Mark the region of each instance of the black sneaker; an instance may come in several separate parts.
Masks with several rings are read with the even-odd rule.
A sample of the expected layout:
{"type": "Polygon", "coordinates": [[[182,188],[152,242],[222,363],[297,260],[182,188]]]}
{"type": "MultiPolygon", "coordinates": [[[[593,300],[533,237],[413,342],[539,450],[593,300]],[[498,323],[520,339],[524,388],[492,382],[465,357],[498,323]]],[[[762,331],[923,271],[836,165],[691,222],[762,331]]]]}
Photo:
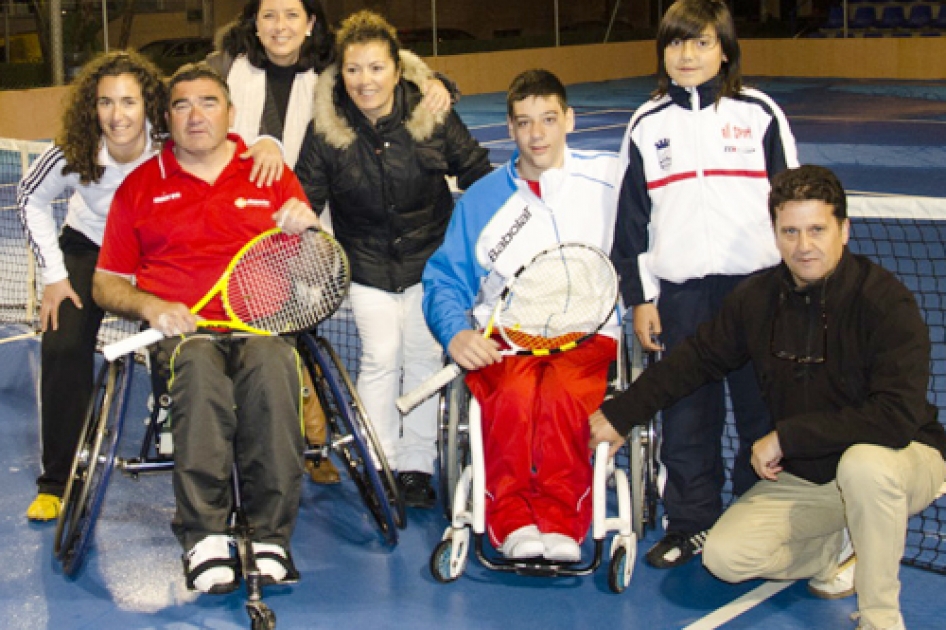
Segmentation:
{"type": "Polygon", "coordinates": [[[646,561],[652,566],[658,568],[671,568],[683,565],[702,552],[704,542],[708,532],[704,530],[693,534],[675,531],[667,532],[662,540],[652,547],[646,554],[646,561]]]}
{"type": "Polygon", "coordinates": [[[403,472],[398,475],[398,482],[399,490],[406,506],[410,507],[425,508],[431,508],[435,505],[436,499],[436,495],[431,482],[431,474],[420,472],[403,472]]]}

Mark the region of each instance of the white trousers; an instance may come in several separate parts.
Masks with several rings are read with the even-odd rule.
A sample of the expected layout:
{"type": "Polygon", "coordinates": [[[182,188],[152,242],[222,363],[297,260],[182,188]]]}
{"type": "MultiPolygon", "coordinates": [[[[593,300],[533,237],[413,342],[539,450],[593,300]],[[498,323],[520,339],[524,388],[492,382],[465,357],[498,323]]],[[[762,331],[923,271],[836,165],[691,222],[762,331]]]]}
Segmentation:
{"type": "Polygon", "coordinates": [[[361,364],[357,387],[369,417],[378,434],[386,457],[391,468],[402,472],[413,471],[432,473],[436,455],[437,397],[430,399],[402,418],[395,405],[395,399],[403,392],[412,390],[442,367],[442,350],[427,328],[422,310],[422,284],[415,284],[402,293],[393,293],[353,283],[349,293],[356,325],[362,342],[361,364]]]}
{"type": "Polygon", "coordinates": [[[813,578],[829,579],[835,570],[842,544],[842,530],[848,528],[857,558],[854,580],[862,622],[877,628],[889,628],[901,621],[899,602],[899,567],[904,551],[908,517],[926,508],[935,498],[946,476],[946,464],[938,451],[917,441],[900,450],[860,443],[847,449],[840,460],[836,481],[818,485],[783,472],[779,474],[777,482],[759,481],[725,512],[709,533],[704,549],[704,565],[719,578],[731,582],[757,578],[780,580],[813,578]]]}

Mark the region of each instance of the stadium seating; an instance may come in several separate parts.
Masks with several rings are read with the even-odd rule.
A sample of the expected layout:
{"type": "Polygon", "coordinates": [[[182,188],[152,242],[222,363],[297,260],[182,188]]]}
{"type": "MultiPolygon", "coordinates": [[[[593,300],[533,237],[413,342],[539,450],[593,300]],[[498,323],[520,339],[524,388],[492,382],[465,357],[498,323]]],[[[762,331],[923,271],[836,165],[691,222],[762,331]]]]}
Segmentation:
{"type": "Polygon", "coordinates": [[[934,18],[930,24],[933,28],[941,29],[946,29],[946,3],[941,3],[939,6],[937,15],[935,19],[934,18]]]}
{"type": "Polygon", "coordinates": [[[906,21],[903,6],[885,6],[882,11],[880,19],[877,22],[877,27],[887,30],[894,30],[903,27],[906,21]]]}
{"type": "Polygon", "coordinates": [[[876,21],[876,13],[874,5],[868,6],[859,6],[856,10],[853,17],[849,23],[850,28],[862,30],[873,27],[876,21]]]}
{"type": "Polygon", "coordinates": [[[912,29],[918,30],[928,26],[933,21],[932,6],[928,4],[914,4],[911,8],[905,23],[906,26],[912,29]]]}

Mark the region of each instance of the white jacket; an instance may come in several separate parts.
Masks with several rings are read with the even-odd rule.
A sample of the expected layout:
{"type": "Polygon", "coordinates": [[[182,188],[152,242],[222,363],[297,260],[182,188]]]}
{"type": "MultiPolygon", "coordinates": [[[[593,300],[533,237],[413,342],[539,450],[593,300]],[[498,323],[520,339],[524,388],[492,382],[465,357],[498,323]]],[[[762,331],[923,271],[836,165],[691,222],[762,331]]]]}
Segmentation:
{"type": "Polygon", "coordinates": [[[141,156],[133,162],[119,165],[110,156],[103,139],[97,158],[98,164],[104,167],[104,173],[98,182],[82,186],[78,173],[62,174],[67,162],[60,147],[52,145],[37,158],[19,184],[17,192],[17,208],[28,240],[41,269],[43,282],[49,284],[68,278],[58,240],[59,229],[54,215],[53,202],[67,191],[72,190],[64,224],[81,233],[99,246],[102,241],[106,219],[115,191],[127,175],[139,165],[157,153],[151,142],[150,125],[146,126],[147,144],[141,156]]]}
{"type": "Polygon", "coordinates": [[[723,98],[715,104],[716,80],[688,90],[674,84],[666,96],[643,104],[631,118],[622,146],[622,157],[628,166],[622,187],[613,257],[622,281],[622,292],[628,306],[656,298],[660,279],[678,283],[711,275],[744,275],[778,263],[779,259],[767,206],[770,178],[780,171],[798,165],[795,141],[783,112],[768,96],[754,89],[743,89],[736,98],[723,98]]]}

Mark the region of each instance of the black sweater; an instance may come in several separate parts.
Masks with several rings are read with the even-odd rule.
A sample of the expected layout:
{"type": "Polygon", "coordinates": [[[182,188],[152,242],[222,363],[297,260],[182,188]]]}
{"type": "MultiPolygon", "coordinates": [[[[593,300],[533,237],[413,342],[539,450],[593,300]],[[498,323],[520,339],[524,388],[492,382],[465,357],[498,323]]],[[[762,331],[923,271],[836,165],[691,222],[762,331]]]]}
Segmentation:
{"type": "Polygon", "coordinates": [[[914,440],[936,448],[946,457],[946,433],[937,419],[937,409],[927,401],[931,347],[929,333],[912,294],[894,275],[865,258],[845,251],[836,271],[826,280],[797,290],[784,263],[744,281],[726,300],[717,317],[701,326],[692,336],[648,370],[622,395],[602,405],[602,412],[622,435],[707,382],[721,380],[726,374],[751,360],[765,401],[773,418],[783,453],[783,470],[820,485],[834,479],[839,459],[847,448],[859,442],[901,449],[914,440]],[[825,357],[824,363],[802,364],[774,356],[779,351],[797,356],[825,357]]]}

